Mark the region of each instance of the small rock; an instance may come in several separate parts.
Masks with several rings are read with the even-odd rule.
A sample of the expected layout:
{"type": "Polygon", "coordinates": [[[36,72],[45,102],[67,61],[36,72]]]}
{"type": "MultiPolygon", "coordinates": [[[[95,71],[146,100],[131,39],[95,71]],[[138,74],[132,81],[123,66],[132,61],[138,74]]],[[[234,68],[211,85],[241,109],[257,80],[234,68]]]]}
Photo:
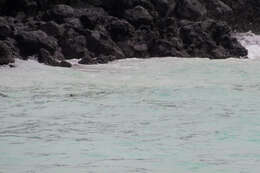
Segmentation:
{"type": "Polygon", "coordinates": [[[81,58],[81,60],[77,63],[82,64],[93,64],[98,63],[97,60],[97,58],[94,58],[91,54],[90,52],[86,52],[85,56],[81,58]]]}
{"type": "Polygon", "coordinates": [[[101,64],[104,64],[114,60],[117,59],[115,56],[110,55],[106,56],[105,55],[101,55],[97,58],[97,62],[101,64]]]}
{"type": "Polygon", "coordinates": [[[60,67],[65,67],[69,68],[72,67],[72,64],[66,61],[61,61],[59,64],[60,67]]]}
{"type": "Polygon", "coordinates": [[[17,67],[13,64],[9,64],[9,67],[12,68],[17,67]]]}

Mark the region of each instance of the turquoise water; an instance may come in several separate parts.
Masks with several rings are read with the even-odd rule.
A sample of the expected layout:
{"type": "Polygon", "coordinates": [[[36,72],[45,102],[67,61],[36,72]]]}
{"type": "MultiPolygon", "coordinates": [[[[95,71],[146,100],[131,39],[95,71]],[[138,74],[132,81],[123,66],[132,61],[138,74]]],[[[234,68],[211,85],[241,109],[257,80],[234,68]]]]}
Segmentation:
{"type": "Polygon", "coordinates": [[[44,66],[32,61],[26,62],[18,62],[18,68],[1,68],[0,92],[8,96],[0,98],[0,173],[28,173],[101,172],[128,172],[201,173],[259,172],[260,164],[260,75],[258,71],[260,64],[259,60],[236,60],[212,61],[205,59],[186,59],[166,58],[162,59],[138,60],[134,59],[116,62],[106,65],[76,66],[72,69],[56,68],[44,66]]]}
{"type": "Polygon", "coordinates": [[[86,66],[76,65],[71,69],[48,67],[32,61],[17,61],[17,68],[0,67],[0,173],[102,173],[106,172],[125,173],[259,173],[260,167],[260,62],[257,58],[253,60],[237,60],[233,59],[214,61],[203,59],[154,58],[145,60],[132,59],[113,62],[106,65],[96,65],[86,66]]]}

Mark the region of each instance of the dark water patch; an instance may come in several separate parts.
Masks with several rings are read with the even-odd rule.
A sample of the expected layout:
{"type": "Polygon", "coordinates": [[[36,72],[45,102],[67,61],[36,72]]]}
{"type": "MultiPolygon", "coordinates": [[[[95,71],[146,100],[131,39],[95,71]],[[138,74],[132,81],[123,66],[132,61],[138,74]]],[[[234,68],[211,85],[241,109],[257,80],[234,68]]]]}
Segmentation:
{"type": "Polygon", "coordinates": [[[94,141],[88,138],[78,138],[74,140],[77,142],[89,142],[94,141]]]}

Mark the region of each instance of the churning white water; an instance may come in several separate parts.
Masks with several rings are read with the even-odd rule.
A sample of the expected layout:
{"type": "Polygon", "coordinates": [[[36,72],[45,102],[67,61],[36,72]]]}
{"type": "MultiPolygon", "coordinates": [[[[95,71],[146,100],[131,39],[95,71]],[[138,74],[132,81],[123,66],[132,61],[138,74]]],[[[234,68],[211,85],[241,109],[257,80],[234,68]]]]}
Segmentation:
{"type": "Polygon", "coordinates": [[[248,33],[244,33],[236,34],[236,36],[241,44],[248,49],[248,58],[253,59],[260,59],[260,35],[255,35],[255,34],[251,32],[246,32],[248,33]]]}
{"type": "Polygon", "coordinates": [[[64,173],[68,172],[85,173],[102,173],[106,172],[125,173],[216,173],[258,173],[260,169],[260,82],[259,37],[249,33],[238,36],[240,41],[249,49],[249,60],[234,59],[220,60],[168,58],[156,58],[144,60],[132,59],[113,62],[109,64],[84,66],[75,64],[71,69],[51,67],[40,64],[33,61],[17,61],[17,68],[0,67],[0,173],[64,173]]]}

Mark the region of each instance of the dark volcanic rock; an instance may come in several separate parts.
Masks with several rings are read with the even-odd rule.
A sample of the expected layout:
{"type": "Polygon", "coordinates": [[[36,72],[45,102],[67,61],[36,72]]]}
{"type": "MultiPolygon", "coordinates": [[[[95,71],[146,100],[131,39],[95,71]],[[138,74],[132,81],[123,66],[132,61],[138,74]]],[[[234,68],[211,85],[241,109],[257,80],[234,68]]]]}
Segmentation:
{"type": "Polygon", "coordinates": [[[185,19],[194,20],[198,20],[204,17],[207,13],[207,11],[204,5],[198,0],[181,0],[178,2],[177,9],[177,14],[180,18],[185,19]]]}
{"type": "Polygon", "coordinates": [[[90,29],[94,29],[98,24],[100,25],[104,25],[106,21],[109,16],[109,15],[104,9],[95,7],[90,7],[92,8],[82,9],[78,9],[76,13],[84,27],[90,29]]]}
{"type": "Polygon", "coordinates": [[[159,13],[161,16],[165,16],[167,13],[170,7],[170,3],[171,4],[175,3],[175,1],[173,2],[169,2],[169,0],[151,0],[154,5],[157,10],[158,8],[159,13]]]}
{"type": "Polygon", "coordinates": [[[36,14],[37,12],[37,2],[34,0],[6,0],[2,5],[3,8],[1,9],[3,13],[14,16],[16,16],[18,13],[23,12],[26,14],[36,14]]]}
{"type": "Polygon", "coordinates": [[[172,38],[171,40],[162,39],[156,40],[155,44],[154,45],[151,50],[152,50],[154,56],[161,57],[167,57],[171,56],[176,57],[188,57],[189,55],[184,51],[179,50],[182,46],[182,42],[176,38],[172,38]]]}
{"type": "Polygon", "coordinates": [[[98,63],[97,60],[98,59],[93,57],[95,56],[93,55],[89,52],[87,51],[85,54],[85,56],[81,58],[82,59],[78,62],[81,64],[94,64],[98,63]]]}
{"type": "Polygon", "coordinates": [[[221,0],[230,7],[233,11],[233,15],[225,20],[233,27],[233,29],[240,31],[238,32],[246,32],[250,30],[254,32],[259,34],[260,32],[260,1],[258,0],[240,0],[236,1],[228,0],[221,0]]]}
{"type": "Polygon", "coordinates": [[[45,23],[40,26],[40,29],[49,35],[57,38],[60,38],[63,34],[65,30],[62,26],[53,21],[51,21],[46,23],[45,23]]]}
{"type": "Polygon", "coordinates": [[[88,56],[90,55],[86,56],[79,61],[80,64],[94,64],[98,63],[100,64],[104,64],[117,59],[115,56],[109,55],[101,55],[97,57],[93,58],[93,56],[88,56]]]}
{"type": "Polygon", "coordinates": [[[2,17],[0,17],[0,39],[4,39],[8,37],[12,36],[13,32],[13,31],[12,27],[11,27],[6,19],[2,17]]]}
{"type": "Polygon", "coordinates": [[[102,1],[102,5],[101,6],[112,15],[115,16],[119,17],[123,17],[124,11],[126,9],[133,8],[135,2],[134,1],[136,0],[105,0],[107,1],[102,1]]]}
{"type": "Polygon", "coordinates": [[[46,17],[47,19],[54,20],[59,23],[64,23],[64,19],[73,17],[74,15],[74,9],[70,6],[63,4],[58,4],[60,5],[55,5],[52,9],[47,12],[46,17]]]}
{"type": "Polygon", "coordinates": [[[223,2],[224,1],[218,0],[213,1],[211,0],[205,0],[205,3],[208,10],[207,9],[208,13],[208,16],[218,19],[221,19],[226,20],[231,17],[232,17],[233,12],[232,8],[223,2]]]}
{"type": "Polygon", "coordinates": [[[64,26],[68,28],[78,28],[78,29],[83,27],[82,23],[81,23],[80,19],[76,18],[66,18],[65,21],[65,25],[64,26]]]}
{"type": "Polygon", "coordinates": [[[49,36],[44,32],[39,30],[37,31],[19,31],[16,36],[17,42],[18,40],[18,45],[21,51],[22,55],[27,56],[31,56],[38,53],[41,48],[43,48],[51,52],[52,53],[54,53],[58,46],[57,41],[54,37],[49,36]]]}
{"type": "Polygon", "coordinates": [[[147,27],[142,27],[144,28],[139,28],[139,29],[135,31],[129,39],[117,42],[117,43],[127,57],[131,57],[146,58],[152,56],[152,52],[150,49],[156,40],[159,39],[159,33],[156,31],[152,31],[151,28],[147,27]]]}
{"type": "Polygon", "coordinates": [[[74,29],[70,28],[72,29],[67,30],[64,34],[59,43],[62,49],[62,52],[66,58],[67,59],[75,59],[73,58],[79,59],[85,56],[86,48],[86,40],[85,36],[81,35],[74,31],[74,29]]]}
{"type": "Polygon", "coordinates": [[[59,64],[60,67],[65,67],[69,68],[72,67],[72,64],[66,61],[61,61],[59,64]]]}
{"type": "Polygon", "coordinates": [[[41,64],[42,63],[49,65],[55,66],[59,66],[60,63],[55,59],[54,58],[49,51],[43,48],[41,48],[38,56],[38,60],[41,64]]]}
{"type": "Polygon", "coordinates": [[[0,65],[5,65],[10,63],[14,63],[15,60],[13,59],[15,58],[12,54],[12,48],[5,43],[6,42],[0,41],[0,65]]]}
{"type": "Polygon", "coordinates": [[[125,13],[125,18],[131,22],[129,23],[131,23],[136,26],[139,26],[143,24],[152,24],[153,20],[153,18],[149,12],[148,10],[141,6],[136,6],[135,8],[127,10],[125,13]]]}
{"type": "Polygon", "coordinates": [[[134,28],[130,23],[123,19],[115,19],[110,23],[108,24],[107,29],[109,32],[111,36],[114,41],[121,41],[126,39],[132,36],[134,31],[134,28]]]}
{"type": "Polygon", "coordinates": [[[153,57],[175,56],[180,57],[205,57],[214,59],[246,56],[247,52],[231,34],[233,30],[244,31],[250,29],[260,32],[260,1],[256,0],[241,0],[237,1],[229,0],[87,0],[1,0],[0,5],[0,47],[1,49],[0,64],[7,64],[14,61],[15,58],[19,58],[26,59],[30,56],[37,56],[39,62],[55,66],[71,67],[70,63],[65,61],[65,59],[78,58],[80,63],[85,64],[106,63],[116,59],[136,57],[142,58],[153,57]]]}
{"type": "Polygon", "coordinates": [[[85,30],[85,34],[87,42],[87,46],[89,50],[93,52],[97,56],[104,55],[109,56],[111,55],[117,57],[117,59],[125,58],[125,56],[123,52],[112,39],[102,32],[101,31],[97,31],[85,30]]]}
{"type": "Polygon", "coordinates": [[[187,51],[191,56],[196,57],[206,57],[219,59],[220,58],[237,57],[242,56],[246,56],[247,52],[235,38],[232,38],[231,33],[230,27],[225,23],[221,22],[217,22],[213,20],[204,20],[206,21],[196,22],[196,23],[184,21],[182,22],[180,32],[181,37],[183,40],[184,46],[187,51]],[[236,50],[240,47],[240,51],[236,50]],[[215,53],[220,51],[222,53],[215,53]]]}
{"type": "Polygon", "coordinates": [[[38,62],[43,63],[47,65],[55,66],[66,67],[70,67],[72,66],[71,63],[68,62],[63,59],[60,59],[60,61],[57,57],[57,54],[53,54],[53,55],[47,50],[43,48],[41,48],[39,53],[38,56],[38,62]]]}

